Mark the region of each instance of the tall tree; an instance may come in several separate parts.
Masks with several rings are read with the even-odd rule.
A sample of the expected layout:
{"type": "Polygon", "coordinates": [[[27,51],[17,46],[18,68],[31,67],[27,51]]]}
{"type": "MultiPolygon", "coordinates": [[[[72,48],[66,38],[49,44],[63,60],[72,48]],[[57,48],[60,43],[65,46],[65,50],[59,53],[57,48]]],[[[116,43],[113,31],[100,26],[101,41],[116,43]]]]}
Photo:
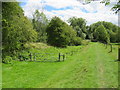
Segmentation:
{"type": "Polygon", "coordinates": [[[48,41],[47,42],[51,45],[59,47],[66,47],[67,45],[71,45],[72,43],[75,44],[76,43],[77,45],[78,43],[79,42],[75,43],[77,42],[74,43],[74,41],[76,41],[79,39],[75,40],[77,39],[74,37],[76,37],[76,32],[71,28],[73,27],[71,27],[64,22],[59,18],[57,17],[53,17],[49,24],[47,28],[48,41]],[[74,40],[73,38],[74,38],[75,38],[74,40]]]}
{"type": "Polygon", "coordinates": [[[97,40],[102,42],[105,43],[109,43],[110,42],[109,39],[109,35],[107,31],[103,25],[100,25],[100,26],[96,28],[95,33],[94,33],[97,40]]]}
{"type": "Polygon", "coordinates": [[[2,2],[2,27],[3,27],[2,30],[2,37],[3,51],[3,55],[4,57],[5,53],[9,53],[8,54],[12,53],[12,54],[17,50],[19,50],[23,48],[23,44],[27,42],[30,42],[35,40],[37,35],[36,31],[34,30],[33,29],[31,22],[29,22],[29,20],[24,16],[22,8],[20,7],[18,2],[2,2]]]}
{"type": "Polygon", "coordinates": [[[34,29],[38,32],[38,40],[36,41],[42,42],[46,42],[47,37],[46,36],[46,28],[48,24],[48,20],[44,13],[42,11],[41,13],[37,10],[36,10],[33,15],[33,20],[32,21],[34,29]]]}
{"type": "Polygon", "coordinates": [[[106,29],[110,37],[110,42],[117,42],[117,36],[115,35],[119,35],[116,33],[118,33],[119,27],[117,25],[110,23],[112,22],[99,21],[95,23],[94,22],[91,26],[90,24],[89,33],[89,34],[93,34],[93,38],[95,39],[96,38],[94,34],[93,33],[95,32],[96,28],[100,26],[101,25],[103,25],[106,29]]]}
{"type": "Polygon", "coordinates": [[[76,29],[77,35],[77,36],[82,38],[85,39],[87,31],[86,30],[86,20],[82,18],[71,17],[73,18],[69,18],[68,21],[70,23],[70,27],[71,25],[75,31],[76,29]]]}

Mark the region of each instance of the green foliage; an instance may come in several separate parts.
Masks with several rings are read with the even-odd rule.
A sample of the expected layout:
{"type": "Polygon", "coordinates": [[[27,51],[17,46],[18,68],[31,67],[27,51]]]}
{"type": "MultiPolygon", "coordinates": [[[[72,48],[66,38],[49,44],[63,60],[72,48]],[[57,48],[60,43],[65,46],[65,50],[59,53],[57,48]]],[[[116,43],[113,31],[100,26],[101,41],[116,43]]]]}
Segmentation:
{"type": "Polygon", "coordinates": [[[54,17],[54,19],[53,17],[47,28],[48,42],[47,40],[48,44],[59,47],[66,47],[70,42],[71,44],[71,39],[74,37],[76,37],[76,32],[68,25],[59,18],[58,17],[54,17]]]}
{"type": "Polygon", "coordinates": [[[97,40],[102,42],[105,43],[109,43],[109,35],[104,26],[102,25],[101,25],[97,28],[96,29],[94,34],[97,40]]]}
{"type": "Polygon", "coordinates": [[[39,42],[43,42],[46,43],[47,36],[46,35],[46,28],[48,24],[48,20],[44,13],[42,11],[41,13],[37,10],[36,10],[33,15],[33,17],[32,21],[34,29],[38,32],[38,37],[37,41],[39,42]]]}
{"type": "Polygon", "coordinates": [[[86,28],[86,20],[82,18],[81,18],[71,17],[73,18],[69,18],[68,21],[70,23],[70,27],[71,26],[76,30],[77,34],[77,36],[82,38],[83,39],[87,38],[86,37],[85,33],[86,34],[87,33],[86,28]]]}
{"type": "Polygon", "coordinates": [[[2,17],[3,15],[2,20],[2,37],[3,53],[3,57],[5,57],[7,52],[8,55],[12,54],[10,55],[14,55],[16,52],[17,51],[23,49],[24,43],[29,42],[31,42],[36,41],[37,35],[37,33],[34,29],[33,31],[33,27],[31,23],[27,18],[27,17],[24,16],[22,8],[20,7],[18,2],[3,2],[2,5],[2,17]]]}
{"type": "Polygon", "coordinates": [[[5,64],[11,63],[12,59],[12,57],[8,56],[6,56],[3,60],[2,62],[7,63],[5,64]]]}
{"type": "Polygon", "coordinates": [[[120,43],[120,26],[118,29],[117,35],[116,33],[117,41],[118,42],[120,43]]]}
{"type": "Polygon", "coordinates": [[[110,37],[110,42],[118,42],[117,36],[115,35],[118,35],[118,29],[119,31],[118,27],[119,28],[118,26],[111,23],[111,22],[100,21],[95,23],[91,25],[90,26],[88,31],[89,33],[88,34],[90,39],[93,40],[91,39],[96,39],[95,31],[97,27],[100,27],[98,26],[103,25],[107,31],[110,37]],[[92,36],[94,37],[91,37],[92,36]]]}
{"type": "Polygon", "coordinates": [[[76,45],[77,46],[82,44],[82,39],[79,37],[73,37],[71,41],[70,45],[74,45],[72,46],[76,45]]]}
{"type": "Polygon", "coordinates": [[[118,0],[117,4],[115,4],[112,8],[113,11],[115,11],[115,13],[119,13],[120,9],[120,0],[118,0]]]}
{"type": "Polygon", "coordinates": [[[110,39],[111,42],[113,43],[117,42],[117,40],[116,36],[117,36],[115,32],[111,31],[109,31],[110,39]]]}

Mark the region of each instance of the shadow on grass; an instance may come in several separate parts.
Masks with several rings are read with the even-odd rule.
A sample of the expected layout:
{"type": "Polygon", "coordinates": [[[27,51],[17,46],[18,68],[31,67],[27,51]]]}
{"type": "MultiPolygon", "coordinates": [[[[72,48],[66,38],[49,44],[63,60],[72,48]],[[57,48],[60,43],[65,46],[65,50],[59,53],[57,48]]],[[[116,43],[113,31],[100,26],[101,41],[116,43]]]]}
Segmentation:
{"type": "Polygon", "coordinates": [[[114,62],[120,62],[120,60],[116,59],[118,60],[114,60],[114,62]]]}

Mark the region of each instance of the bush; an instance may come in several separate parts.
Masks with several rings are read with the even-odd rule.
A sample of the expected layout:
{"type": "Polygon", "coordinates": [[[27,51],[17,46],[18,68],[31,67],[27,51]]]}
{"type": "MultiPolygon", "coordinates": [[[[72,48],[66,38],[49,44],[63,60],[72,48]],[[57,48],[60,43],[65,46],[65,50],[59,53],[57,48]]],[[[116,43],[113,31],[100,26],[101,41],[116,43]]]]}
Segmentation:
{"type": "Polygon", "coordinates": [[[71,42],[71,38],[76,37],[76,32],[71,28],[73,27],[71,27],[64,22],[59,18],[58,17],[54,17],[49,24],[46,31],[47,31],[48,40],[47,38],[48,45],[49,44],[53,46],[60,47],[65,47],[71,42]]]}
{"type": "Polygon", "coordinates": [[[82,39],[79,37],[74,37],[73,40],[73,44],[77,46],[82,44],[82,39]]]}
{"type": "Polygon", "coordinates": [[[8,63],[6,64],[11,63],[12,59],[12,57],[8,56],[7,56],[3,59],[3,63],[8,63]]]}

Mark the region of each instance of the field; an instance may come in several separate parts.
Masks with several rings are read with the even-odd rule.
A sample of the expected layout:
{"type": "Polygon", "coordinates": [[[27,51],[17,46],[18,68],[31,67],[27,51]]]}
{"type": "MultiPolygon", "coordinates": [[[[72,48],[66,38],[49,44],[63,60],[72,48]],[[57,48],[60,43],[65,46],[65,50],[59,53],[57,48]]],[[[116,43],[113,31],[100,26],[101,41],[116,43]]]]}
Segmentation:
{"type": "Polygon", "coordinates": [[[118,56],[117,55],[117,46],[114,45],[113,50],[112,52],[108,52],[110,51],[110,46],[109,46],[106,48],[103,44],[96,42],[98,43],[91,43],[85,46],[70,46],[66,48],[60,49],[62,48],[57,48],[51,47],[39,49],[31,49],[31,52],[41,52],[56,53],[56,54],[59,52],[64,53],[69,52],[75,50],[77,50],[77,52],[74,52],[73,55],[66,55],[66,58],[64,62],[63,61],[59,62],[31,62],[25,61],[21,62],[15,61],[11,64],[2,64],[3,68],[2,66],[3,72],[2,71],[3,78],[2,76],[3,82],[3,88],[117,88],[118,86],[118,62],[116,61],[118,56]]]}

